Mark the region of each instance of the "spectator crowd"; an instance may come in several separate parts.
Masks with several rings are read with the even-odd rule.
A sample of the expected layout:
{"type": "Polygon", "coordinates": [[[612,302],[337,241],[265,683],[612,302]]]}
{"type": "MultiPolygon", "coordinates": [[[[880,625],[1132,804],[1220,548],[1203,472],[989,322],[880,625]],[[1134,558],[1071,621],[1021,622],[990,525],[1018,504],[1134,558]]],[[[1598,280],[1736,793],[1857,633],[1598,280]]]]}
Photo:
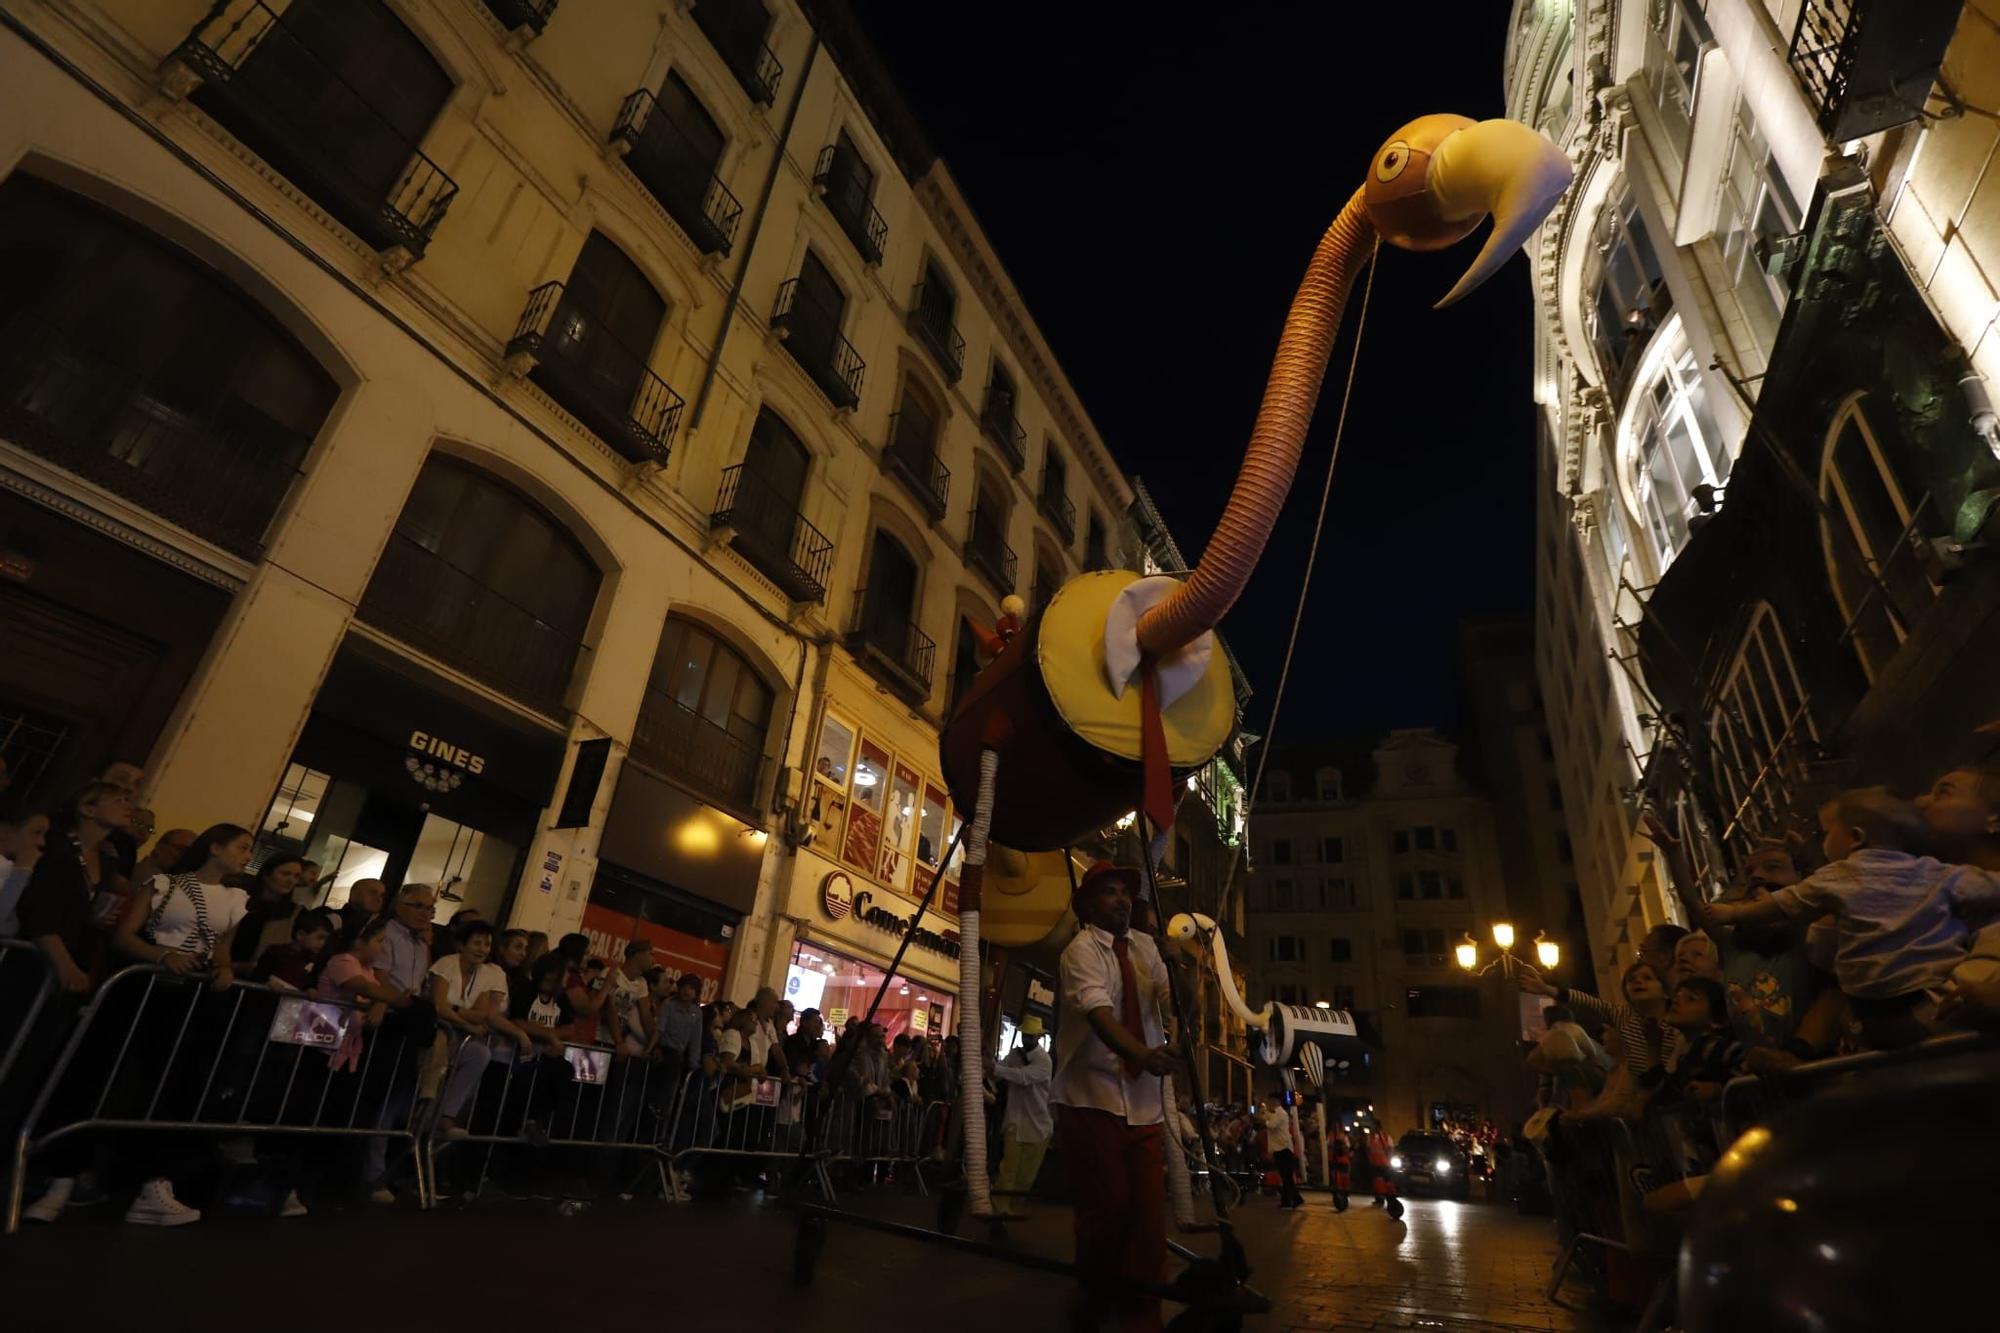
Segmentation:
{"type": "MultiPolygon", "coordinates": [[[[108,1131],[59,1136],[34,1155],[24,1220],[48,1224],[76,1205],[122,1200],[128,1223],[173,1226],[197,1221],[211,1201],[298,1216],[323,1202],[392,1202],[423,1185],[412,1132],[446,1149],[469,1138],[503,1146],[478,1169],[509,1190],[585,1194],[652,1186],[666,1197],[773,1182],[772,1161],[839,1100],[849,1122],[869,1130],[874,1175],[892,1177],[894,1155],[941,1157],[957,1147],[958,1044],[849,1018],[840,1032],[764,987],[745,1003],[702,1002],[703,978],[662,964],[642,937],[596,957],[590,937],[499,929],[465,904],[445,923],[434,886],[354,880],[339,907],[324,905],[332,877],[298,856],[259,847],[251,831],[232,824],[157,832],[134,798],[144,773],[119,763],[52,810],[0,805],[0,942],[0,1049],[14,1052],[0,1082],[0,1133],[11,1146],[26,1125],[37,1140],[60,1125],[90,1120],[108,1131]],[[295,1127],[300,1103],[313,1107],[312,1129],[341,1120],[338,1133],[287,1147],[279,1137],[218,1134],[203,1147],[114,1120],[295,1127]],[[293,1073],[279,1109],[266,1041],[308,1047],[319,1100],[301,1096],[293,1073]],[[559,1162],[567,1149],[577,1169],[556,1186],[530,1159],[559,1162]],[[712,1145],[735,1151],[682,1171],[685,1150],[712,1145]]],[[[983,1092],[998,1116],[1048,1085],[1037,1033],[1003,1068],[989,1061],[983,1092]]],[[[1025,1191],[1036,1116],[1018,1109],[1007,1142],[1025,1191]]],[[[447,1172],[443,1184],[471,1186],[470,1171],[447,1172]]]]}
{"type": "MultiPolygon", "coordinates": [[[[1931,1055],[2000,1027],[2000,750],[1986,744],[1912,800],[1878,787],[1843,791],[1820,805],[1814,842],[1765,840],[1750,849],[1732,883],[1705,883],[1688,848],[1664,820],[1649,814],[1648,829],[1691,927],[1662,922],[1645,936],[1612,999],[1522,973],[1521,987],[1553,1001],[1545,1011],[1547,1034],[1527,1055],[1538,1084],[1538,1109],[1516,1140],[1539,1154],[1547,1169],[1515,1177],[1510,1188],[1522,1201],[1545,1196],[1565,1232],[1621,1237],[1633,1246],[1696,1196],[1737,1131],[1770,1107],[1726,1096],[1731,1081],[1746,1075],[1776,1076],[1840,1056],[1912,1050],[1931,1055]]],[[[1743,1085],[1747,1094],[1762,1094],[1767,1081],[1743,1085]]]]}

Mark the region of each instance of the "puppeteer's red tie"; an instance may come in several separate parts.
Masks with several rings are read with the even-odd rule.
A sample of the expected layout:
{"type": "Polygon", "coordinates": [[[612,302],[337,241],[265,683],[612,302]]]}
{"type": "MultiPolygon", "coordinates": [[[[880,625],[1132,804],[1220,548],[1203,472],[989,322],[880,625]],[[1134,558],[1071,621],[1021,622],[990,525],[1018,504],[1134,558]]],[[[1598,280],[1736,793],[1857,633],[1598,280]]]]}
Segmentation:
{"type": "MultiPolygon", "coordinates": [[[[1146,1046],[1147,1042],[1141,1018],[1138,979],[1130,958],[1130,942],[1127,936],[1120,935],[1114,938],[1113,949],[1119,968],[1121,987],[1120,1024],[1140,1046],[1146,1046]]],[[[1123,1060],[1128,1076],[1136,1076],[1142,1072],[1142,1067],[1128,1058],[1123,1060]]]]}

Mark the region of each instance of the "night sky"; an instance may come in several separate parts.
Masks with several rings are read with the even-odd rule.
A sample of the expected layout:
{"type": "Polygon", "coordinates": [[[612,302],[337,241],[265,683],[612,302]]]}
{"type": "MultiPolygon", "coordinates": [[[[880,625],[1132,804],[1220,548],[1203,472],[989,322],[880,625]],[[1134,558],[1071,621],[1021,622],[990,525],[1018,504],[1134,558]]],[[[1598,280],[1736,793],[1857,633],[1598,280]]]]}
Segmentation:
{"type": "MultiPolygon", "coordinates": [[[[960,6],[860,0],[856,8],[1122,467],[1147,482],[1185,555],[1196,560],[1224,503],[1249,434],[1284,314],[1314,246],[1390,132],[1420,113],[1450,111],[1480,119],[1502,114],[1502,55],[1509,5],[1326,4],[1162,10],[1152,24],[1132,5],[1025,4],[989,9],[983,29],[960,6]]],[[[1533,461],[1529,271],[1521,258],[1450,312],[1429,310],[1475,255],[1483,230],[1438,256],[1383,250],[1345,441],[1280,736],[1454,721],[1456,624],[1466,616],[1527,613],[1532,599],[1533,461]]],[[[1290,503],[1252,585],[1222,626],[1255,687],[1245,725],[1261,733],[1269,714],[1335,424],[1361,286],[1357,284],[1290,503]]]]}

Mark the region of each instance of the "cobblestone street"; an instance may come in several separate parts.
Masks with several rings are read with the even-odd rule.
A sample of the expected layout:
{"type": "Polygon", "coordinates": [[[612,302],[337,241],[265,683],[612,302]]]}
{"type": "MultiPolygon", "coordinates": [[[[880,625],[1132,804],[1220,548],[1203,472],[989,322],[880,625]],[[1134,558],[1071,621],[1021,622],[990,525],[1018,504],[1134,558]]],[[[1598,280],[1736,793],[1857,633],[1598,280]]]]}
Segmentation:
{"type": "MultiPolygon", "coordinates": [[[[71,1217],[0,1243],[9,1289],[29,1313],[22,1330],[121,1325],[142,1310],[153,1330],[214,1328],[218,1303],[289,1333],[353,1329],[359,1308],[401,1315],[386,1327],[442,1333],[574,1324],[582,1311],[614,1328],[699,1327],[707,1333],[762,1333],[773,1328],[854,1331],[949,1328],[952,1333],[1041,1333],[1062,1328],[1064,1281],[853,1227],[833,1229],[813,1287],[790,1284],[793,1218],[787,1210],[739,1197],[674,1209],[646,1203],[595,1205],[566,1218],[546,1204],[483,1204],[473,1209],[360,1208],[287,1221],[219,1215],[173,1231],[121,1226],[113,1212],[71,1217]],[[335,1272],[367,1276],[362,1289],[337,1302],[316,1296],[335,1272]],[[191,1264],[213,1280],[188,1281],[191,1264]]],[[[1269,1331],[1407,1328],[1452,1330],[1610,1330],[1625,1326],[1581,1317],[1540,1298],[1554,1250],[1549,1223],[1497,1205],[1413,1199],[1400,1223],[1364,1205],[1340,1216],[1317,1194],[1296,1214],[1259,1200],[1237,1214],[1259,1288],[1276,1299],[1276,1311],[1246,1327],[1269,1331]]],[[[1068,1211],[1047,1205],[1008,1238],[1025,1251],[1067,1257],[1068,1211]]],[[[873,1215],[923,1225],[936,1216],[926,1199],[859,1193],[842,1202],[873,1215]]]]}

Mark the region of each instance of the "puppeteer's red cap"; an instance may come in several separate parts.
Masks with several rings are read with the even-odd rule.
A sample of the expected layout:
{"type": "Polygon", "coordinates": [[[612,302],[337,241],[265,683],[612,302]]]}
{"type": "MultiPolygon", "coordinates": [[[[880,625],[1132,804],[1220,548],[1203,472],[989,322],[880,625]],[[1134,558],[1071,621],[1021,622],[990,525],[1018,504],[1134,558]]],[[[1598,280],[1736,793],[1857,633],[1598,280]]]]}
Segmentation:
{"type": "Polygon", "coordinates": [[[1118,865],[1108,860],[1099,860],[1090,867],[1079,884],[1075,895],[1079,897],[1087,896],[1107,882],[1122,880],[1131,894],[1136,898],[1141,892],[1141,873],[1136,867],[1118,865]]]}

